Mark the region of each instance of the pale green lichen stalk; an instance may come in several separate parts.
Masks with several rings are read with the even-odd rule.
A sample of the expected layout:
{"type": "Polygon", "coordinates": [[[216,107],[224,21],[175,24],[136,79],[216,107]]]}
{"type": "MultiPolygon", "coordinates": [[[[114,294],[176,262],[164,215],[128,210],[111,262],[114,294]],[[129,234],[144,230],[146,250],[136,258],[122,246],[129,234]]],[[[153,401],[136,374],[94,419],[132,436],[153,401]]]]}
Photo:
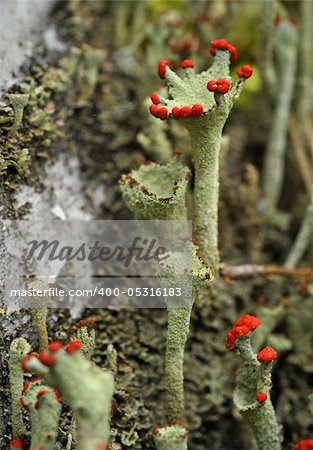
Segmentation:
{"type": "Polygon", "coordinates": [[[117,351],[112,344],[109,344],[106,351],[107,368],[114,374],[116,374],[118,368],[117,361],[117,351]]]}
{"type": "Polygon", "coordinates": [[[24,109],[28,102],[29,98],[29,94],[8,94],[9,99],[14,111],[14,121],[12,126],[9,131],[9,136],[15,136],[22,122],[23,118],[24,109]]]}
{"type": "Polygon", "coordinates": [[[61,410],[61,402],[56,391],[47,385],[41,380],[38,379],[25,385],[22,400],[23,406],[29,411],[31,422],[31,443],[30,450],[36,450],[40,449],[49,450],[55,450],[56,446],[56,441],[58,434],[58,427],[61,410]]]}
{"type": "Polygon", "coordinates": [[[273,348],[268,347],[260,351],[256,355],[252,348],[251,341],[251,332],[260,325],[260,320],[253,316],[246,315],[239,319],[235,324],[232,330],[228,333],[226,347],[230,350],[234,350],[239,357],[239,366],[236,379],[236,386],[234,396],[234,404],[251,428],[257,445],[257,450],[281,450],[282,438],[281,428],[277,421],[272,403],[270,397],[270,391],[272,386],[271,373],[273,361],[277,358],[277,353],[273,348]]]}
{"type": "Polygon", "coordinates": [[[106,56],[106,51],[102,49],[93,47],[86,44],[82,44],[81,48],[73,48],[73,53],[76,58],[76,72],[78,91],[78,98],[76,101],[76,107],[84,107],[88,105],[88,101],[93,94],[96,88],[100,70],[106,56]]]}
{"type": "Polygon", "coordinates": [[[114,389],[114,383],[113,374],[108,371],[104,371],[97,367],[85,358],[81,351],[81,343],[78,341],[72,341],[65,350],[59,343],[51,343],[49,346],[49,351],[41,352],[38,356],[34,355],[30,355],[24,361],[24,367],[29,371],[43,377],[46,383],[53,388],[58,390],[63,400],[70,406],[77,421],[77,450],[92,450],[104,448],[108,445],[110,436],[110,426],[111,406],[114,389]]]}
{"type": "MultiPolygon", "coordinates": [[[[82,349],[83,354],[87,360],[91,360],[94,352],[95,346],[95,323],[91,320],[81,320],[72,327],[67,331],[68,337],[73,341],[77,340],[81,343],[82,349]]],[[[77,442],[77,424],[75,416],[73,416],[69,435],[68,437],[69,441],[77,442]]]]}
{"type": "Polygon", "coordinates": [[[22,359],[31,351],[31,347],[27,341],[23,338],[15,338],[10,345],[9,368],[9,376],[11,396],[11,406],[12,434],[14,438],[22,438],[25,434],[25,428],[23,422],[23,417],[20,400],[24,382],[24,374],[21,368],[22,359]]]}
{"type": "Polygon", "coordinates": [[[78,340],[82,345],[82,352],[86,359],[91,360],[95,349],[95,340],[96,336],[95,329],[95,323],[91,320],[83,320],[78,321],[74,326],[69,329],[67,333],[69,338],[73,341],[78,340]]]}
{"type": "Polygon", "coordinates": [[[287,20],[282,20],[275,29],[273,38],[276,74],[276,79],[272,91],[276,94],[273,100],[275,109],[268,143],[266,151],[263,182],[266,207],[269,212],[276,209],[282,192],[285,162],[285,154],[287,143],[287,136],[289,115],[293,96],[296,73],[297,53],[297,44],[298,34],[295,25],[287,20]]]}
{"type": "Polygon", "coordinates": [[[312,198],[308,206],[301,226],[297,236],[293,245],[286,259],[284,266],[288,268],[296,267],[307,250],[309,245],[310,239],[312,238],[313,230],[313,193],[312,198]]]}
{"type": "Polygon", "coordinates": [[[167,415],[168,423],[183,419],[185,412],[184,387],[184,356],[186,343],[188,338],[192,308],[199,291],[202,287],[207,286],[212,279],[211,274],[206,266],[199,258],[197,254],[198,248],[192,242],[186,242],[184,246],[188,247],[181,253],[169,253],[169,258],[160,264],[163,270],[160,275],[164,274],[168,277],[164,281],[168,283],[173,283],[173,286],[180,286],[183,295],[178,298],[166,298],[168,317],[167,337],[165,363],[166,384],[167,396],[167,415]]]}
{"type": "Polygon", "coordinates": [[[212,66],[202,73],[196,74],[191,60],[184,60],[181,65],[184,70],[184,76],[180,77],[169,68],[168,61],[160,61],[158,72],[161,78],[167,80],[168,92],[168,98],[159,97],[156,93],[151,95],[152,104],[149,109],[152,115],[162,120],[169,118],[180,120],[189,132],[193,154],[195,170],[195,177],[193,197],[193,236],[199,244],[201,255],[216,274],[219,262],[218,241],[218,209],[219,187],[219,162],[222,132],[225,123],[234,103],[239,96],[245,80],[253,74],[250,66],[245,66],[237,72],[239,79],[231,86],[229,64],[237,58],[237,50],[224,39],[211,42],[210,53],[215,56],[212,66]]]}
{"type": "Polygon", "coordinates": [[[29,290],[33,290],[34,294],[29,300],[30,311],[33,319],[35,323],[38,335],[39,343],[39,351],[47,349],[48,345],[48,336],[46,318],[47,320],[47,303],[48,299],[46,295],[43,295],[44,292],[48,292],[50,285],[46,282],[38,280],[30,283],[28,287],[29,290]]]}

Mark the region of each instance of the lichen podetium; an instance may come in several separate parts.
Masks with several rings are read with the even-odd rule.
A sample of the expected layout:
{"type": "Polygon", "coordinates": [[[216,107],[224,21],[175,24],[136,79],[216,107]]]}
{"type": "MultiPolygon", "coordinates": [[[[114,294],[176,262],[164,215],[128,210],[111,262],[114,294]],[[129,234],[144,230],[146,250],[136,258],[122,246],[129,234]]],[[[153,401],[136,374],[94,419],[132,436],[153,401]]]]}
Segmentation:
{"type": "Polygon", "coordinates": [[[246,315],[236,321],[233,328],[227,335],[226,348],[231,351],[235,351],[240,359],[240,365],[237,373],[234,400],[235,406],[252,429],[258,450],[281,450],[282,435],[280,426],[277,421],[273,405],[270,398],[270,390],[272,386],[271,376],[272,364],[277,358],[277,353],[275,349],[267,347],[255,354],[252,348],[251,341],[251,334],[261,323],[260,319],[254,316],[246,315]]]}
{"type": "Polygon", "coordinates": [[[193,236],[200,248],[200,254],[209,266],[213,273],[217,272],[219,262],[218,239],[218,210],[219,188],[219,160],[222,132],[225,123],[234,103],[239,96],[245,80],[253,74],[250,66],[245,66],[237,71],[238,78],[232,87],[229,67],[231,62],[237,60],[237,50],[224,39],[212,41],[209,52],[214,56],[214,62],[208,70],[196,74],[192,60],[185,60],[180,64],[184,74],[181,78],[170,69],[168,60],[161,60],[158,67],[158,73],[161,79],[166,79],[168,88],[168,99],[161,97],[156,93],[151,94],[152,105],[150,107],[150,112],[154,117],[164,120],[170,118],[181,121],[188,131],[191,139],[195,172],[195,180],[193,196],[193,236]]]}
{"type": "Polygon", "coordinates": [[[106,449],[110,438],[110,422],[112,398],[114,390],[114,378],[112,373],[108,371],[103,371],[85,358],[82,351],[82,345],[80,341],[71,341],[64,349],[60,342],[56,341],[49,344],[48,349],[37,354],[30,354],[22,360],[22,368],[26,371],[31,372],[43,378],[45,383],[58,391],[66,403],[70,405],[77,422],[77,450],[83,450],[106,449]]]}

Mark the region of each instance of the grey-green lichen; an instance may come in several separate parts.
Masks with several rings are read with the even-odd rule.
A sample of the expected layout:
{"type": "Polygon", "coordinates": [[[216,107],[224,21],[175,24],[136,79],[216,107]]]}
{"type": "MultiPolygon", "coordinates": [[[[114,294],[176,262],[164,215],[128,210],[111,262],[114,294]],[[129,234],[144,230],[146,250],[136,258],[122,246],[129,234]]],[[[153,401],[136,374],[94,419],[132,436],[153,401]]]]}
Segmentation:
{"type": "Polygon", "coordinates": [[[274,32],[274,46],[273,50],[275,55],[277,77],[274,88],[275,96],[274,100],[275,106],[275,110],[268,142],[265,159],[263,183],[266,206],[269,211],[277,208],[282,191],[285,162],[285,153],[287,142],[287,137],[289,114],[293,95],[296,72],[298,32],[294,24],[286,20],[282,20],[277,26],[274,32]]]}
{"type": "Polygon", "coordinates": [[[99,48],[95,48],[84,43],[80,48],[73,49],[73,54],[75,62],[76,89],[78,90],[78,94],[76,102],[76,107],[85,107],[88,105],[90,98],[93,94],[97,85],[99,72],[106,55],[106,50],[99,48]]]}
{"type": "Polygon", "coordinates": [[[37,280],[30,283],[29,282],[28,289],[33,291],[34,295],[29,298],[30,311],[36,326],[39,342],[39,350],[47,349],[48,345],[48,341],[47,322],[46,324],[47,316],[47,308],[48,296],[42,294],[48,291],[49,287],[49,283],[37,280]]]}
{"type": "Polygon", "coordinates": [[[153,434],[154,440],[157,450],[187,450],[188,427],[182,422],[178,421],[164,426],[159,427],[155,427],[153,434]]]}
{"type": "Polygon", "coordinates": [[[228,116],[243,87],[244,78],[240,78],[227,93],[212,92],[208,90],[207,83],[212,80],[221,79],[230,84],[231,80],[229,69],[231,55],[229,51],[216,50],[214,61],[209,69],[198,74],[190,67],[184,70],[184,77],[180,77],[167,66],[164,68],[168,89],[168,100],[161,96],[158,107],[169,108],[169,117],[173,117],[172,111],[175,106],[181,108],[185,106],[201,105],[204,113],[197,117],[187,116],[180,121],[186,127],[190,135],[195,171],[195,178],[193,196],[193,235],[199,244],[201,255],[209,265],[212,271],[216,274],[219,262],[218,239],[218,210],[219,188],[219,163],[222,131],[228,116]]]}
{"type": "MultiPolygon", "coordinates": [[[[85,358],[81,351],[77,350],[70,353],[62,348],[55,352],[48,352],[48,356],[53,358],[53,363],[48,367],[40,362],[35,355],[25,363],[26,368],[36,374],[43,377],[46,383],[50,386],[58,390],[63,400],[70,406],[77,421],[77,449],[82,450],[92,450],[101,445],[105,448],[109,441],[110,435],[110,427],[111,405],[114,388],[114,383],[113,374],[108,371],[104,371],[97,367],[85,358]]],[[[67,350],[74,344],[70,343],[67,350]]]]}
{"type": "Polygon", "coordinates": [[[46,157],[46,149],[55,141],[62,137],[62,130],[64,119],[69,112],[55,103],[55,96],[66,88],[70,82],[70,75],[60,67],[51,67],[47,68],[36,66],[32,68],[32,74],[25,77],[15,88],[15,92],[8,94],[10,104],[0,103],[0,120],[1,128],[0,147],[1,151],[0,166],[0,174],[7,174],[10,167],[14,169],[14,174],[18,173],[18,177],[9,174],[8,183],[13,189],[20,178],[29,175],[29,170],[33,157],[38,156],[42,158],[46,157]]]}
{"type": "Polygon", "coordinates": [[[137,219],[144,220],[183,220],[187,218],[186,201],[186,193],[190,172],[188,168],[180,163],[176,156],[168,165],[161,165],[154,163],[143,165],[138,169],[131,172],[127,175],[123,175],[120,182],[121,189],[124,200],[137,219]]]}
{"type": "Polygon", "coordinates": [[[168,285],[179,286],[182,292],[182,297],[173,298],[166,298],[168,319],[165,361],[166,388],[167,394],[167,418],[169,422],[183,419],[185,414],[184,377],[184,360],[185,348],[188,337],[192,310],[193,305],[201,288],[208,285],[212,278],[210,271],[200,259],[197,254],[198,248],[192,242],[186,242],[185,245],[190,250],[180,253],[170,253],[168,259],[161,263],[162,269],[162,274],[167,276],[166,281],[168,285]]]}
{"type": "Polygon", "coordinates": [[[68,337],[73,341],[78,340],[82,345],[82,351],[85,357],[89,360],[91,360],[94,352],[95,346],[95,340],[96,336],[95,331],[95,323],[91,320],[81,320],[71,327],[67,332],[68,337]]]}
{"type": "Polygon", "coordinates": [[[8,94],[9,99],[14,111],[14,121],[9,131],[9,136],[15,136],[17,131],[21,124],[23,119],[23,115],[24,109],[28,102],[29,98],[29,94],[17,94],[11,93],[13,94],[8,94]]]}
{"type": "Polygon", "coordinates": [[[239,357],[240,361],[236,379],[236,386],[234,394],[234,404],[251,428],[257,445],[258,450],[281,450],[282,438],[281,428],[277,421],[272,403],[270,397],[270,390],[272,386],[271,376],[272,362],[259,362],[257,356],[254,352],[251,345],[251,332],[246,335],[237,338],[235,346],[235,350],[239,357]],[[259,402],[257,399],[259,393],[265,394],[267,398],[259,402]]]}
{"type": "Polygon", "coordinates": [[[288,300],[288,306],[286,309],[286,322],[287,334],[292,343],[292,352],[288,357],[289,363],[295,364],[306,372],[311,373],[313,372],[312,356],[312,349],[313,331],[311,326],[313,318],[313,305],[312,284],[308,284],[305,288],[306,293],[290,296],[288,300]]]}
{"type": "Polygon", "coordinates": [[[31,351],[31,347],[27,341],[23,338],[15,338],[10,345],[9,368],[9,376],[11,396],[11,406],[12,428],[12,434],[14,438],[22,438],[25,434],[25,428],[23,422],[23,418],[20,401],[22,391],[24,382],[24,375],[21,366],[22,359],[31,351]]]}
{"type": "Polygon", "coordinates": [[[45,384],[43,380],[37,380],[25,386],[22,398],[23,406],[29,411],[31,422],[31,443],[30,450],[37,450],[41,448],[48,450],[55,450],[56,442],[61,411],[61,402],[56,391],[45,384]]]}
{"type": "Polygon", "coordinates": [[[116,374],[118,366],[117,365],[117,352],[113,345],[110,343],[107,348],[106,354],[107,364],[108,369],[114,374],[116,374]]]}
{"type": "Polygon", "coordinates": [[[305,253],[312,238],[313,230],[313,194],[312,199],[308,205],[301,226],[294,243],[290,250],[285,262],[284,267],[291,268],[297,266],[301,259],[305,253]]]}

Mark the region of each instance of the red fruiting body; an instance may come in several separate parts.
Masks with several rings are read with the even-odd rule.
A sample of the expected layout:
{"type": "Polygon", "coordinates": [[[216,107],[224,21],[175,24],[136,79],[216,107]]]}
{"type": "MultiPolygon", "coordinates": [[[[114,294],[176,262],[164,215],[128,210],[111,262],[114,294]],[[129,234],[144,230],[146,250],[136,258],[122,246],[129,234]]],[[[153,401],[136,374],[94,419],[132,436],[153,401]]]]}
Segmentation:
{"type": "Polygon", "coordinates": [[[54,393],[55,397],[58,402],[59,403],[63,402],[62,401],[59,393],[55,388],[54,393]]]}
{"type": "Polygon", "coordinates": [[[227,338],[225,346],[226,348],[227,349],[231,351],[233,350],[237,339],[232,332],[230,332],[227,334],[227,338]]]}
{"type": "Polygon", "coordinates": [[[275,27],[276,26],[283,22],[287,22],[291,25],[293,25],[293,26],[297,24],[297,21],[293,18],[287,19],[289,18],[284,18],[278,15],[277,15],[274,20],[275,27]]]}
{"type": "Polygon", "coordinates": [[[274,23],[276,26],[280,24],[282,20],[283,20],[281,16],[277,15],[274,20],[274,23]]]}
{"type": "Polygon", "coordinates": [[[150,96],[150,98],[153,104],[158,105],[160,103],[160,99],[158,95],[156,94],[158,93],[152,93],[150,96]]]}
{"type": "Polygon", "coordinates": [[[197,117],[201,116],[203,113],[204,112],[203,107],[201,104],[194,104],[191,109],[191,115],[197,117]]]}
{"type": "Polygon", "coordinates": [[[225,79],[218,79],[216,80],[212,80],[207,83],[207,86],[208,90],[212,92],[216,92],[224,95],[225,94],[229,91],[230,87],[230,82],[225,79]]]}
{"type": "Polygon", "coordinates": [[[50,343],[48,347],[49,351],[53,353],[58,351],[63,348],[63,344],[59,341],[55,341],[51,343],[50,343]]]}
{"type": "Polygon", "coordinates": [[[20,402],[21,406],[24,410],[25,406],[24,401],[22,396],[20,399],[20,402]]]}
{"type": "Polygon", "coordinates": [[[237,49],[233,46],[229,44],[227,48],[227,49],[230,53],[231,54],[230,61],[232,63],[236,61],[238,57],[238,53],[237,49]]]}
{"type": "Polygon", "coordinates": [[[162,120],[166,120],[168,116],[168,109],[165,107],[161,107],[163,108],[159,108],[157,115],[158,118],[162,120]]]}
{"type": "Polygon", "coordinates": [[[261,362],[269,362],[273,361],[277,359],[277,354],[276,350],[271,347],[267,347],[262,350],[258,352],[257,357],[258,361],[261,362]]]}
{"type": "Polygon", "coordinates": [[[162,60],[159,62],[158,69],[158,74],[161,79],[164,79],[166,74],[166,67],[168,64],[168,60],[162,60]]]}
{"type": "Polygon", "coordinates": [[[189,118],[191,115],[191,111],[192,113],[191,107],[187,106],[185,106],[181,108],[180,113],[180,117],[183,118],[189,118]]]}
{"type": "Polygon", "coordinates": [[[232,334],[236,337],[241,337],[247,335],[251,330],[246,326],[235,326],[231,331],[232,334]]]}
{"type": "Polygon", "coordinates": [[[257,395],[256,399],[258,403],[262,404],[263,403],[267,400],[268,397],[266,393],[262,392],[259,392],[257,395]]]}
{"type": "Polygon", "coordinates": [[[304,439],[306,440],[301,440],[296,447],[296,449],[294,450],[313,450],[313,439],[304,439]]]}
{"type": "MultiPolygon", "coordinates": [[[[44,395],[47,393],[51,392],[47,390],[42,389],[44,390],[39,391],[37,395],[37,402],[35,404],[35,409],[38,409],[39,407],[39,399],[44,395]]],[[[61,403],[61,399],[57,390],[54,390],[54,394],[55,398],[58,403],[61,403]]]]}
{"type": "Polygon", "coordinates": [[[246,65],[242,67],[236,72],[239,77],[247,79],[251,77],[253,73],[253,71],[250,65],[246,65]]]}
{"type": "Polygon", "coordinates": [[[26,366],[27,362],[31,360],[32,359],[36,358],[36,356],[32,354],[29,354],[27,355],[23,358],[21,363],[21,367],[24,372],[27,372],[28,370],[26,366]]]}
{"type": "Polygon", "coordinates": [[[38,360],[43,364],[48,367],[52,367],[56,362],[56,358],[50,355],[49,355],[45,352],[40,352],[38,356],[38,360]]]}
{"type": "Polygon", "coordinates": [[[39,399],[46,394],[50,392],[46,390],[42,390],[38,392],[37,396],[37,400],[35,404],[35,409],[38,409],[39,407],[39,399]]]}
{"type": "Polygon", "coordinates": [[[180,116],[180,111],[181,111],[179,107],[176,107],[172,108],[172,117],[176,120],[180,119],[181,115],[180,116]]]}
{"type": "Polygon", "coordinates": [[[209,50],[210,54],[213,56],[216,54],[215,49],[223,50],[227,50],[228,44],[229,46],[227,39],[221,39],[219,40],[215,40],[211,42],[209,50]]]}
{"type": "Polygon", "coordinates": [[[150,106],[150,112],[154,117],[158,117],[158,113],[159,109],[157,105],[153,104],[151,105],[150,106]]]}
{"type": "Polygon", "coordinates": [[[233,62],[237,60],[238,54],[237,50],[233,45],[229,44],[227,40],[225,39],[219,39],[221,40],[216,40],[212,41],[209,49],[211,56],[215,56],[216,53],[216,49],[221,50],[227,50],[231,54],[230,61],[231,62],[233,62]]]}
{"type": "Polygon", "coordinates": [[[26,392],[31,385],[41,381],[43,380],[43,377],[38,377],[28,382],[23,386],[22,393],[26,392]]]}
{"type": "Polygon", "coordinates": [[[24,444],[23,440],[19,439],[13,439],[10,441],[10,445],[12,449],[23,449],[24,445],[24,444]]]}
{"type": "Polygon", "coordinates": [[[250,332],[256,329],[261,323],[260,319],[254,316],[250,315],[244,315],[235,322],[234,326],[231,331],[227,335],[226,343],[225,345],[227,349],[231,351],[233,350],[238,337],[246,336],[250,332]]]}
{"type": "Polygon", "coordinates": [[[240,326],[244,326],[248,327],[251,331],[255,330],[261,323],[261,320],[258,318],[252,315],[249,315],[247,314],[238,319],[235,323],[234,327],[240,326]]]}
{"type": "Polygon", "coordinates": [[[186,59],[181,62],[181,68],[185,69],[188,68],[194,68],[194,64],[192,60],[188,59],[186,59]]]}
{"type": "Polygon", "coordinates": [[[31,384],[31,382],[28,382],[23,386],[22,393],[26,392],[31,384]]]}
{"type": "Polygon", "coordinates": [[[50,391],[46,390],[42,389],[44,390],[39,391],[37,394],[37,400],[50,391]]]}
{"type": "Polygon", "coordinates": [[[71,341],[73,342],[69,343],[66,349],[66,352],[69,354],[71,354],[77,351],[80,351],[82,347],[82,345],[80,341],[71,341]]]}

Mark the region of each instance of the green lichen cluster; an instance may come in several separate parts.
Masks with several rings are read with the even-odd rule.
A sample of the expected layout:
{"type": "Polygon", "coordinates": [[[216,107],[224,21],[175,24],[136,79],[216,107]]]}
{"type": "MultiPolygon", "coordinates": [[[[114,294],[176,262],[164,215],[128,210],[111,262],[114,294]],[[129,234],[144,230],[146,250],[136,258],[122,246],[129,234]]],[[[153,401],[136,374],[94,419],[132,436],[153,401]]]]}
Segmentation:
{"type": "Polygon", "coordinates": [[[24,383],[24,377],[21,365],[23,358],[31,351],[31,347],[27,341],[23,338],[17,338],[11,342],[10,346],[9,369],[9,379],[11,394],[11,406],[12,428],[12,433],[15,438],[22,438],[26,432],[23,420],[23,415],[20,402],[20,398],[24,383]]]}
{"type": "Polygon", "coordinates": [[[21,397],[23,403],[23,407],[28,410],[31,422],[31,443],[30,450],[37,450],[42,447],[46,450],[54,450],[55,448],[58,432],[59,421],[62,407],[61,402],[56,391],[45,384],[43,380],[39,380],[30,384],[21,397]]]}
{"type": "MultiPolygon", "coordinates": [[[[229,113],[243,86],[243,80],[239,79],[227,96],[210,92],[206,87],[206,81],[213,79],[229,79],[230,52],[217,50],[213,65],[206,71],[196,75],[193,69],[187,69],[185,78],[180,78],[167,66],[165,70],[165,77],[168,84],[169,98],[165,100],[162,96],[160,105],[171,109],[178,106],[198,104],[204,105],[204,113],[199,117],[186,118],[182,120],[190,135],[194,161],[195,179],[193,194],[193,236],[196,240],[198,248],[193,247],[193,260],[191,277],[184,273],[184,280],[176,278],[184,287],[187,281],[192,284],[192,304],[185,306],[168,304],[168,319],[165,370],[167,386],[167,417],[169,422],[183,419],[185,410],[184,395],[184,353],[189,332],[192,307],[201,286],[201,279],[208,281],[212,279],[208,267],[216,274],[219,260],[218,244],[219,164],[222,130],[229,113]],[[203,266],[197,253],[202,256],[207,266],[202,274],[203,266]]],[[[187,219],[186,196],[187,182],[179,183],[179,179],[186,180],[186,169],[175,158],[170,164],[164,165],[150,164],[122,177],[121,188],[123,196],[136,218],[146,220],[187,219]]],[[[166,266],[168,276],[172,275],[176,268],[186,267],[177,254],[172,254],[169,262],[166,266]]],[[[162,439],[166,442],[166,435],[162,439]]]]}
{"type": "Polygon", "coordinates": [[[201,105],[204,113],[197,117],[190,117],[180,120],[189,133],[191,141],[192,155],[194,163],[195,179],[193,193],[193,236],[198,243],[201,255],[215,274],[219,262],[218,239],[219,168],[220,154],[223,128],[233,106],[240,94],[244,83],[244,78],[239,78],[228,92],[223,94],[209,91],[207,85],[208,81],[220,79],[228,83],[232,81],[230,74],[230,65],[231,53],[224,50],[216,50],[213,64],[210,68],[197,74],[193,68],[186,68],[184,76],[180,77],[166,65],[164,78],[166,79],[168,91],[168,98],[161,97],[158,106],[168,108],[170,117],[172,116],[171,112],[174,107],[182,107],[186,105],[201,105]]]}
{"type": "Polygon", "coordinates": [[[257,356],[254,352],[251,345],[251,332],[249,334],[238,338],[235,347],[236,352],[239,356],[239,366],[236,379],[236,387],[234,395],[234,404],[253,431],[253,435],[256,442],[258,450],[265,450],[270,449],[277,450],[281,450],[282,437],[280,424],[278,425],[274,410],[269,393],[272,386],[271,376],[272,362],[259,362],[257,356]],[[265,401],[259,402],[256,397],[260,393],[265,394],[267,398],[265,401]]]}
{"type": "Polygon", "coordinates": [[[2,103],[0,107],[0,120],[2,132],[0,143],[1,156],[0,165],[0,173],[4,176],[11,168],[18,173],[17,181],[12,179],[12,188],[20,178],[29,176],[32,159],[47,157],[46,149],[63,136],[62,125],[67,111],[55,103],[55,95],[67,89],[69,80],[61,68],[49,68],[42,66],[36,66],[33,70],[33,75],[28,76],[15,88],[14,92],[8,94],[9,104],[2,103]]]}
{"type": "Polygon", "coordinates": [[[182,220],[187,219],[186,199],[186,195],[190,172],[188,168],[180,163],[178,159],[174,158],[169,164],[163,166],[155,163],[143,165],[137,170],[132,171],[131,173],[122,177],[120,184],[124,200],[132,211],[137,219],[146,220],[182,220]]]}
{"type": "MultiPolygon", "coordinates": [[[[34,355],[25,360],[24,367],[29,371],[43,378],[46,384],[59,392],[62,398],[71,408],[75,417],[77,426],[76,441],[77,449],[92,450],[98,447],[107,446],[110,439],[110,426],[111,406],[114,389],[114,379],[111,372],[102,370],[86,359],[79,349],[69,350],[72,344],[78,344],[79,340],[68,345],[67,351],[61,347],[52,351],[52,347],[46,353],[40,353],[47,359],[38,358],[34,355]]],[[[31,439],[44,439],[47,431],[43,424],[51,427],[51,435],[54,431],[55,438],[60,408],[52,407],[51,403],[58,404],[55,398],[54,391],[48,389],[48,393],[38,399],[38,393],[41,386],[36,386],[32,389],[28,389],[24,395],[26,406],[34,408],[30,410],[35,429],[31,439]],[[38,403],[34,403],[36,397],[38,403]]]]}

